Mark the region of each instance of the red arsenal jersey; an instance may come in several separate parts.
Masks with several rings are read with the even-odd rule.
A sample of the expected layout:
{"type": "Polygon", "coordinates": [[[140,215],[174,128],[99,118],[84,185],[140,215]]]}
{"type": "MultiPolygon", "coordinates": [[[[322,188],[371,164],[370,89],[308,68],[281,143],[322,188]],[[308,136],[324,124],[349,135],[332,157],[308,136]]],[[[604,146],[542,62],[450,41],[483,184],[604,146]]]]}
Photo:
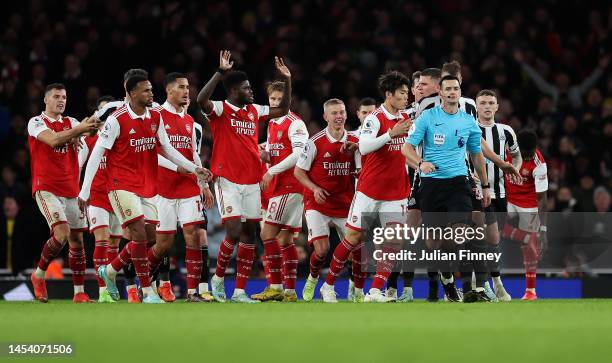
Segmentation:
{"type": "MultiPolygon", "coordinates": [[[[361,192],[372,199],[389,201],[406,199],[410,193],[410,182],[406,167],[405,158],[401,153],[401,149],[405,141],[406,136],[399,136],[393,138],[379,149],[362,156],[362,166],[357,187],[357,191],[361,192]]],[[[405,111],[401,111],[399,116],[392,115],[382,105],[365,118],[359,137],[377,137],[386,133],[398,122],[409,118],[409,114],[405,111]]]]}
{"type": "MultiPolygon", "coordinates": [[[[195,140],[195,130],[193,118],[184,111],[179,113],[175,110],[173,106],[167,102],[154,110],[161,112],[165,129],[172,146],[187,159],[194,162],[195,140]]],[[[158,167],[157,184],[158,194],[168,199],[183,199],[198,196],[200,191],[195,174],[180,174],[166,168],[158,167]]]]}
{"type": "Polygon", "coordinates": [[[305,210],[316,210],[327,216],[347,218],[354,193],[354,173],[356,169],[358,154],[346,153],[339,151],[346,141],[357,143],[358,139],[346,131],[340,140],[334,139],[326,128],[312,137],[305,146],[304,151],[298,160],[297,167],[306,170],[309,177],[313,183],[326,190],[330,194],[324,204],[317,203],[311,190],[304,188],[304,204],[305,210]]]}
{"type": "MultiPolygon", "coordinates": [[[[544,159],[539,150],[536,150],[534,157],[527,161],[523,160],[520,171],[523,182],[521,185],[513,184],[506,174],[506,193],[507,201],[519,207],[526,208],[537,208],[538,206],[536,193],[547,191],[548,189],[547,167],[544,159]]],[[[512,161],[509,152],[508,157],[510,162],[512,161]]]]}
{"type": "Polygon", "coordinates": [[[213,140],[212,160],[210,169],[214,176],[221,176],[236,184],[258,184],[262,178],[258,148],[258,129],[260,118],[269,115],[269,107],[253,104],[249,104],[240,109],[225,101],[213,101],[213,111],[208,116],[210,123],[213,140]]]}
{"type": "MultiPolygon", "coordinates": [[[[294,148],[303,148],[308,140],[308,133],[304,122],[294,113],[290,112],[289,115],[280,118],[276,120],[271,120],[268,125],[268,136],[267,147],[270,157],[270,166],[272,167],[284,160],[292,154],[294,148]]],[[[274,177],[268,188],[271,197],[292,193],[302,193],[303,187],[294,176],[294,167],[288,169],[274,176],[274,177]]]]}
{"type": "Polygon", "coordinates": [[[42,113],[41,115],[31,118],[28,124],[28,131],[29,135],[28,139],[31,156],[32,194],[38,191],[47,191],[59,197],[74,198],[78,196],[79,192],[79,174],[78,153],[74,145],[66,144],[54,148],[37,139],[38,135],[45,130],[50,130],[53,132],[59,132],[71,129],[80,123],[75,119],[65,116],[61,116],[58,120],[54,120],[42,113]]]}
{"type": "Polygon", "coordinates": [[[157,148],[161,133],[165,133],[160,113],[151,109],[146,109],[144,115],[138,116],[131,109],[128,103],[124,106],[119,108],[109,116],[99,137],[101,145],[108,150],[106,155],[109,184],[108,190],[124,190],[132,192],[143,198],[154,197],[157,193],[157,148]]]}

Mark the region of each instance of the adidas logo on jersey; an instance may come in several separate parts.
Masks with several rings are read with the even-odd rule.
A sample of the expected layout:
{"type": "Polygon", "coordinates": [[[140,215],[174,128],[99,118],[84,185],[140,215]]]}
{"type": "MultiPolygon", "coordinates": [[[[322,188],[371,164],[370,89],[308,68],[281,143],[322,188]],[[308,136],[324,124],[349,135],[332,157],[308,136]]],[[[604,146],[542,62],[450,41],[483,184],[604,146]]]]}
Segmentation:
{"type": "Polygon", "coordinates": [[[165,129],[170,129],[170,126],[167,124],[165,124],[165,129]]]}
{"type": "Polygon", "coordinates": [[[328,158],[326,157],[331,157],[331,154],[328,152],[327,151],[324,155],[324,157],[325,157],[328,158]]]}
{"type": "Polygon", "coordinates": [[[132,128],[129,133],[131,136],[131,134],[135,134],[137,132],[132,128]]]}

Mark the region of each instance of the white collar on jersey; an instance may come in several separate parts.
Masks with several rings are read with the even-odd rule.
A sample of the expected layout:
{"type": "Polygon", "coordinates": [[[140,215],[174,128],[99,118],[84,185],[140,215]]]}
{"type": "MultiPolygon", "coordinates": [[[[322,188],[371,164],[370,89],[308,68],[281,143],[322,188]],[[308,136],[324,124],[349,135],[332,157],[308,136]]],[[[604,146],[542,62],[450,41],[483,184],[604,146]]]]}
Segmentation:
{"type": "MultiPolygon", "coordinates": [[[[241,108],[238,108],[238,107],[234,105],[229,102],[228,101],[228,100],[223,101],[234,111],[235,111],[241,110],[241,108]]],[[[243,110],[246,110],[247,105],[245,105],[242,109],[243,110]]]]}
{"type": "Polygon", "coordinates": [[[46,115],[44,111],[41,113],[41,117],[42,117],[47,120],[51,122],[62,122],[63,120],[63,116],[61,115],[56,119],[51,118],[50,116],[46,115]]]}
{"type": "Polygon", "coordinates": [[[348,133],[345,129],[343,135],[340,140],[336,140],[331,134],[329,131],[329,130],[326,126],[325,131],[326,137],[327,137],[330,143],[341,142],[343,143],[346,142],[348,133]]]}
{"type": "Polygon", "coordinates": [[[162,103],[162,108],[163,108],[172,113],[179,115],[180,117],[184,117],[185,111],[185,107],[183,107],[183,111],[179,112],[177,112],[176,108],[167,101],[165,101],[163,105],[162,103]]]}
{"type": "Polygon", "coordinates": [[[392,114],[385,108],[384,104],[381,104],[380,108],[382,109],[387,119],[388,118],[389,120],[398,119],[402,116],[397,116],[392,114]]]}
{"type": "Polygon", "coordinates": [[[147,107],[145,107],[145,113],[142,115],[137,115],[131,108],[129,102],[126,102],[126,107],[129,114],[132,119],[137,119],[139,118],[143,120],[151,117],[149,112],[149,108],[147,107]]]}

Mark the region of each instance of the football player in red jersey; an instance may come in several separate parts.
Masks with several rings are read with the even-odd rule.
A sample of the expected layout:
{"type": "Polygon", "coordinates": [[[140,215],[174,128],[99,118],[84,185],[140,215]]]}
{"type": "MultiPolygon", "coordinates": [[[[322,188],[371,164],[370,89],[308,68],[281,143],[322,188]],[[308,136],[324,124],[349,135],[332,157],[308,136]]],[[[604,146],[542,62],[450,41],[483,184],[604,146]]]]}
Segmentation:
{"type": "MultiPolygon", "coordinates": [[[[293,242],[293,236],[301,230],[302,224],[303,204],[302,187],[293,174],[293,169],[308,139],[308,132],[304,123],[296,114],[290,111],[287,115],[269,121],[265,157],[270,166],[262,178],[262,190],[267,192],[268,205],[265,209],[265,219],[261,234],[265,253],[266,275],[269,286],[261,293],[252,295],[253,299],[262,301],[277,300],[287,302],[297,302],[295,287],[298,259],[296,246],[293,242]],[[285,288],[283,292],[283,283],[285,288]]],[[[267,90],[270,107],[277,107],[281,103],[285,86],[284,82],[276,81],[268,85],[267,90]]]]}
{"type": "MultiPolygon", "coordinates": [[[[294,174],[304,187],[304,204],[306,221],[308,226],[308,240],[313,250],[310,257],[310,273],[302,293],[304,301],[312,301],[320,272],[329,250],[329,238],[331,225],[335,228],[341,241],[346,233],[346,219],[354,193],[355,174],[360,167],[360,153],[351,151],[351,145],[356,145],[359,141],[357,137],[344,129],[347,116],[344,101],[337,99],[330,99],[323,104],[324,118],[328,125],[325,129],[314,135],[308,142],[296,166],[294,174]]],[[[365,274],[360,263],[354,263],[352,276],[355,286],[352,301],[357,302],[363,301],[363,288],[365,274]]],[[[337,302],[335,294],[322,295],[324,302],[337,302]]],[[[362,261],[359,248],[352,252],[354,261],[362,261]]]]}
{"type": "Polygon", "coordinates": [[[45,280],[45,273],[50,262],[61,253],[63,247],[68,241],[69,247],[69,265],[73,272],[74,303],[92,302],[84,291],[85,255],[82,232],[88,229],[84,213],[79,210],[77,198],[79,186],[79,167],[76,141],[81,135],[95,133],[99,125],[93,117],[79,123],[76,119],[62,115],[67,104],[67,93],[64,84],[54,83],[46,87],[44,97],[45,109],[40,115],[30,119],[28,125],[28,139],[31,157],[32,193],[51,230],[51,236],[44,246],[36,269],[31,276],[35,297],[40,302],[48,302],[45,280]]]}
{"type": "MultiPolygon", "coordinates": [[[[347,235],[335,249],[328,276],[320,291],[324,299],[335,300],[334,282],[344,265],[349,255],[354,251],[363,247],[362,236],[364,229],[368,227],[363,222],[363,214],[374,213],[378,215],[382,226],[405,223],[405,215],[410,188],[410,184],[401,147],[412,123],[405,109],[408,103],[410,80],[401,72],[393,71],[379,77],[379,90],[386,100],[379,108],[365,118],[360,135],[359,150],[362,155],[362,166],[355,196],[352,202],[347,222],[347,235]]],[[[370,302],[387,302],[382,290],[394,264],[386,260],[377,262],[377,272],[371,289],[363,301],[370,302]]],[[[395,245],[383,247],[387,254],[397,249],[395,245]]],[[[364,262],[353,260],[353,264],[360,264],[364,262]]]]}
{"type": "Polygon", "coordinates": [[[547,247],[547,198],[548,182],[546,162],[537,147],[537,135],[532,131],[522,131],[517,135],[517,139],[523,161],[520,170],[523,183],[516,183],[514,179],[506,176],[508,218],[502,232],[502,237],[521,243],[521,246],[526,274],[526,289],[522,300],[536,300],[536,270],[538,262],[542,257],[547,247]]]}
{"type": "MultiPolygon", "coordinates": [[[[197,230],[203,222],[202,208],[211,208],[213,202],[212,193],[208,188],[208,184],[203,183],[204,205],[200,197],[201,191],[195,176],[158,154],[160,165],[158,172],[157,184],[159,196],[157,202],[160,222],[157,228],[157,233],[155,249],[157,254],[165,258],[175,239],[177,224],[181,225],[186,246],[185,261],[187,272],[187,302],[207,302],[212,301],[212,295],[201,296],[197,291],[201,276],[202,262],[202,252],[200,248],[200,239],[197,230]]],[[[154,109],[161,113],[170,142],[175,149],[188,159],[198,165],[202,165],[198,152],[195,122],[191,116],[186,113],[189,100],[189,82],[186,75],[174,72],[167,74],[165,83],[167,98],[165,103],[154,109]]],[[[175,300],[169,280],[161,281],[159,287],[160,295],[166,302],[175,300]]]]}
{"type": "Polygon", "coordinates": [[[258,146],[258,125],[260,121],[267,118],[272,119],[287,115],[291,101],[291,74],[281,58],[275,58],[276,69],[284,79],[285,89],[281,103],[278,107],[271,107],[254,104],[253,92],[247,76],[243,71],[231,71],[233,65],[230,51],[220,51],[219,68],[198,95],[197,100],[203,111],[209,119],[213,141],[211,170],[215,177],[214,181],[219,210],[226,232],[226,236],[220,247],[215,275],[211,279],[211,288],[213,296],[218,302],[226,302],[224,282],[225,272],[236,244],[238,244],[236,286],[232,298],[234,302],[255,303],[245,292],[246,283],[249,276],[254,258],[254,236],[257,224],[261,219],[261,164],[258,146]],[[211,101],[210,98],[217,85],[222,79],[227,95],[226,101],[211,101]]]}

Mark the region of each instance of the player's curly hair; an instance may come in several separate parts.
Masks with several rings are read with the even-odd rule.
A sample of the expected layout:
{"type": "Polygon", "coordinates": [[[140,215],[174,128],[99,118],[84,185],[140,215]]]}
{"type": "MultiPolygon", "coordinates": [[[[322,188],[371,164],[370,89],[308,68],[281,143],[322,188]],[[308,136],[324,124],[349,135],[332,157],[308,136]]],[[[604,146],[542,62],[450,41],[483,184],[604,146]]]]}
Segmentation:
{"type": "Polygon", "coordinates": [[[223,85],[227,93],[230,93],[231,90],[239,86],[243,82],[248,80],[248,77],[246,73],[242,71],[231,71],[224,75],[223,81],[223,85]]]}
{"type": "Polygon", "coordinates": [[[403,87],[404,85],[410,88],[410,80],[407,76],[402,73],[398,71],[390,71],[380,76],[378,80],[378,87],[379,91],[383,97],[386,97],[386,92],[390,92],[393,93],[397,90],[403,87]]]}
{"type": "Polygon", "coordinates": [[[531,130],[522,130],[517,136],[517,141],[521,150],[528,151],[532,151],[536,149],[537,143],[537,136],[535,132],[531,130]]]}

